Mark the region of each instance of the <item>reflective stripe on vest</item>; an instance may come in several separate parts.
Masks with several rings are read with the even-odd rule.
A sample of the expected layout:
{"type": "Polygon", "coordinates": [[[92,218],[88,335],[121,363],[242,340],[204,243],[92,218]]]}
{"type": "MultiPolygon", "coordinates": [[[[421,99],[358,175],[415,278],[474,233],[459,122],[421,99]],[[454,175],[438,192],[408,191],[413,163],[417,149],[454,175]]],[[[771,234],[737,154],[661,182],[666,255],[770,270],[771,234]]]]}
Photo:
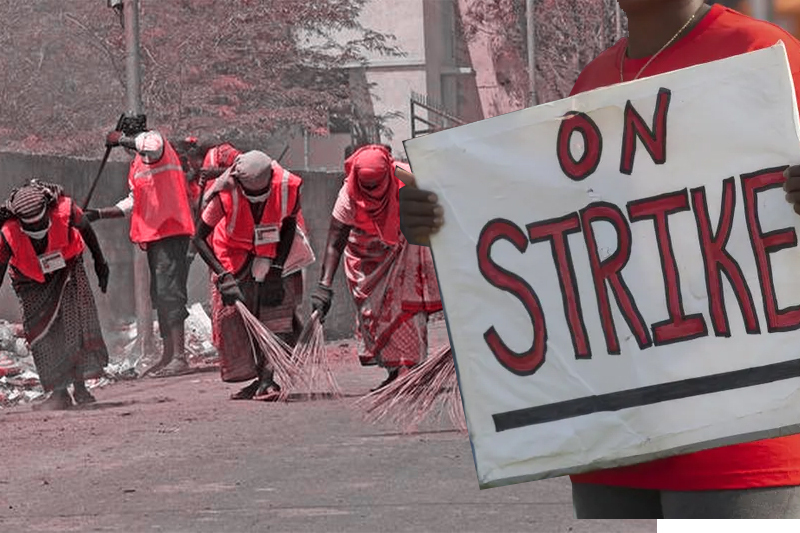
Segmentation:
{"type": "Polygon", "coordinates": [[[194,223],[189,196],[189,190],[179,157],[169,143],[165,141],[163,154],[159,162],[152,164],[145,163],[139,154],[132,163],[129,174],[129,185],[133,193],[134,203],[131,215],[130,238],[134,243],[144,244],[175,236],[190,236],[194,234],[194,223]]]}

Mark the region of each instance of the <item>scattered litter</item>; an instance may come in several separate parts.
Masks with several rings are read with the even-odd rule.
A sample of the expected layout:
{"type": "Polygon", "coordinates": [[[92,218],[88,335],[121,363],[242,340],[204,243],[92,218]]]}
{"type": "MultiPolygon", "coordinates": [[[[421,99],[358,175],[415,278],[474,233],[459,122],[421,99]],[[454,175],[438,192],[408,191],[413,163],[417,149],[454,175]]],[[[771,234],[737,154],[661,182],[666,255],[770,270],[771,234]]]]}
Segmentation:
{"type": "MultiPolygon", "coordinates": [[[[34,402],[44,397],[45,393],[40,383],[22,325],[0,320],[0,409],[34,402]]],[[[154,347],[143,355],[137,337],[136,322],[125,322],[104,331],[104,338],[109,351],[109,363],[105,370],[105,375],[97,379],[87,380],[87,389],[103,388],[115,382],[138,379],[141,370],[160,358],[162,348],[156,322],[154,322],[154,347]]],[[[219,360],[218,353],[212,343],[212,322],[200,303],[191,306],[185,325],[186,336],[185,347],[189,364],[195,368],[218,367],[219,360]]]]}

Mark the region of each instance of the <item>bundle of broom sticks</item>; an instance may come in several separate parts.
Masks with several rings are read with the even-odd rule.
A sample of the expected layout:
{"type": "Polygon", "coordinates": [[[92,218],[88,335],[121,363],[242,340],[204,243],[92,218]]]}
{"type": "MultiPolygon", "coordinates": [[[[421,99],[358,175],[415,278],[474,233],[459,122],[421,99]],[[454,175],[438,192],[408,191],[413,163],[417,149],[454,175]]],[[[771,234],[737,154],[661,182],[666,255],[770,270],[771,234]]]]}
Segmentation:
{"type": "Polygon", "coordinates": [[[254,348],[258,347],[274,368],[276,381],[283,385],[281,390],[289,389],[302,378],[302,374],[293,355],[291,347],[273,332],[266,327],[257,317],[253,315],[243,302],[237,301],[235,305],[242,318],[254,348]]]}
{"type": "Polygon", "coordinates": [[[435,411],[447,416],[456,429],[466,433],[467,428],[452,351],[449,343],[438,350],[424,362],[388,385],[367,395],[357,402],[366,410],[367,417],[374,422],[390,420],[399,425],[404,432],[412,432],[435,411]],[[443,405],[439,406],[440,397],[443,401],[443,405]]]}
{"type": "Polygon", "coordinates": [[[327,354],[323,327],[318,310],[311,313],[310,319],[301,332],[293,352],[293,359],[299,370],[299,380],[305,387],[311,398],[324,397],[340,398],[342,393],[331,367],[327,354]]]}
{"type": "Polygon", "coordinates": [[[302,331],[294,348],[291,347],[254,316],[242,302],[237,302],[236,306],[242,318],[251,340],[261,351],[273,366],[276,380],[282,384],[279,401],[287,401],[293,393],[304,388],[312,398],[318,395],[340,397],[341,391],[327,359],[323,327],[318,312],[314,312],[302,331]]]}

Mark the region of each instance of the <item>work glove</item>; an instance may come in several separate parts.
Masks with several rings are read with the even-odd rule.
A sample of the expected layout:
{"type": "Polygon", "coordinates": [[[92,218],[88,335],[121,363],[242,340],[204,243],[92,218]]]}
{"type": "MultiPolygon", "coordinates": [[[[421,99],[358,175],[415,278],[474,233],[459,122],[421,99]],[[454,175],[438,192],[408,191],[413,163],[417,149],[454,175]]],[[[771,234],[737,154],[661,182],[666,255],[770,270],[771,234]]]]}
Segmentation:
{"type": "Polygon", "coordinates": [[[106,141],[106,147],[115,147],[120,145],[120,141],[124,134],[120,131],[112,131],[107,134],[106,141]]]}
{"type": "Polygon", "coordinates": [[[265,279],[260,285],[261,295],[260,293],[261,304],[267,307],[277,307],[282,303],[285,297],[285,291],[282,273],[282,268],[276,268],[274,265],[269,271],[265,279]]]}
{"type": "Polygon", "coordinates": [[[244,302],[244,296],[240,289],[237,281],[231,273],[226,273],[218,277],[216,284],[222,298],[223,304],[226,306],[234,305],[238,301],[244,302]]]}
{"type": "Polygon", "coordinates": [[[104,260],[94,261],[94,269],[98,279],[98,283],[101,291],[104,295],[107,291],[108,283],[110,274],[110,270],[108,264],[104,260]]]}
{"type": "Polygon", "coordinates": [[[112,218],[117,218],[124,217],[124,213],[116,206],[109,207],[98,209],[88,209],[84,211],[84,215],[89,222],[91,223],[101,219],[112,218]]]}
{"type": "Polygon", "coordinates": [[[320,283],[311,295],[311,299],[312,311],[319,311],[319,316],[320,322],[323,322],[331,307],[333,296],[333,292],[331,288],[320,283]]]}

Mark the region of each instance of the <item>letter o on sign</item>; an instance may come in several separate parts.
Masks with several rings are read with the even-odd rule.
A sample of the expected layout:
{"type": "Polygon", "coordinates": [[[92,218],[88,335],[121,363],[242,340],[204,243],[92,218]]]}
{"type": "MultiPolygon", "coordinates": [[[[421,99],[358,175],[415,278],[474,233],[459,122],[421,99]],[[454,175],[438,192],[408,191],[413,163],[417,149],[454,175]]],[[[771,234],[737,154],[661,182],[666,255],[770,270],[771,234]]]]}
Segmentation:
{"type": "Polygon", "coordinates": [[[557,144],[557,154],[560,165],[565,175],[575,181],[582,181],[594,172],[598,167],[602,151],[602,138],[601,133],[597,125],[588,115],[578,112],[571,112],[565,115],[559,128],[557,144]],[[583,152],[578,160],[574,158],[571,150],[570,142],[574,133],[579,133],[583,138],[583,152]]]}

